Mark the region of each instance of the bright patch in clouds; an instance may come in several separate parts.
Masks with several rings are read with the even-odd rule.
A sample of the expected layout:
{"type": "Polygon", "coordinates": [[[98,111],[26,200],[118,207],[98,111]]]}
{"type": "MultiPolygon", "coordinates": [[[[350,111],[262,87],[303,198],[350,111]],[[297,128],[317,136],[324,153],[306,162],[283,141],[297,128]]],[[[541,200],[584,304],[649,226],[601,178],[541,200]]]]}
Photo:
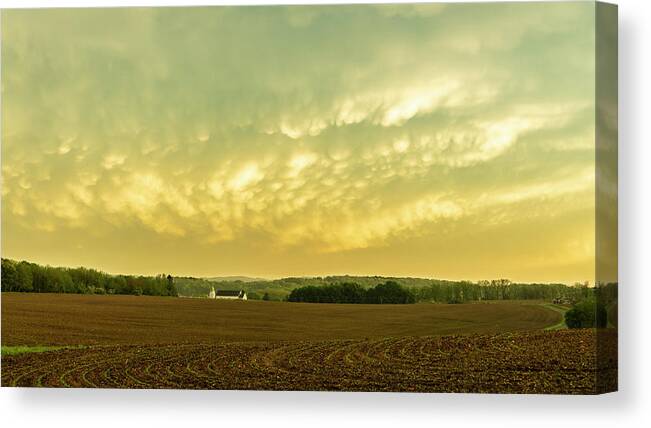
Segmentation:
{"type": "Polygon", "coordinates": [[[398,101],[386,111],[382,120],[382,125],[386,126],[401,125],[418,114],[423,114],[431,112],[435,107],[443,102],[446,96],[449,96],[459,89],[459,83],[453,80],[442,82],[436,82],[428,86],[412,88],[398,98],[398,101]]]}
{"type": "Polygon", "coordinates": [[[113,154],[109,154],[104,157],[102,164],[103,167],[108,170],[112,169],[117,166],[123,165],[127,157],[124,155],[113,154]]]}
{"type": "Polygon", "coordinates": [[[228,184],[228,188],[233,191],[239,191],[244,189],[260,181],[263,177],[263,175],[259,168],[257,164],[253,163],[246,166],[241,169],[229,180],[228,184]]]}

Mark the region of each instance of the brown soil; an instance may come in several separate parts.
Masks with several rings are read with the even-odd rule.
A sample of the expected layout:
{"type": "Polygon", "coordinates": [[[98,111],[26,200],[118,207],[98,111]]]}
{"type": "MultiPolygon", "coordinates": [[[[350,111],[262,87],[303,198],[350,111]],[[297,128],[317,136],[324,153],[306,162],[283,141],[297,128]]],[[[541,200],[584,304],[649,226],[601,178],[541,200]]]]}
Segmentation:
{"type": "MultiPolygon", "coordinates": [[[[565,330],[528,333],[432,337],[390,337],[378,339],[260,343],[196,344],[179,345],[103,346],[3,357],[2,386],[39,386],[62,387],[225,389],[306,390],[441,392],[540,393],[588,394],[616,388],[616,361],[605,358],[596,365],[596,334],[590,330],[565,330]]],[[[616,348],[616,333],[608,332],[600,336],[600,347],[616,348]]]]}
{"type": "Polygon", "coordinates": [[[537,302],[507,302],[448,305],[438,304],[391,305],[358,305],[241,301],[135,296],[111,296],[13,293],[2,293],[2,345],[55,345],[162,344],[321,340],[482,333],[497,333],[543,329],[560,321],[560,314],[540,306],[537,302]]]}

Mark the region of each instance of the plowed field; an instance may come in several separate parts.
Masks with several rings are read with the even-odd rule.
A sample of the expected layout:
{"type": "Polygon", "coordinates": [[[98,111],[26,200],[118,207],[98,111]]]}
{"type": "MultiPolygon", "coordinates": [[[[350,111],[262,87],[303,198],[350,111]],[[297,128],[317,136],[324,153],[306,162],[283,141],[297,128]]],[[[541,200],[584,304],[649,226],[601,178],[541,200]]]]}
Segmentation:
{"type": "Polygon", "coordinates": [[[602,357],[597,368],[596,353],[616,355],[616,332],[601,334],[598,350],[595,331],[541,331],[561,319],[559,314],[533,302],[510,302],[458,305],[333,305],[224,301],[144,297],[16,294],[2,294],[2,346],[78,346],[74,348],[2,356],[2,386],[305,390],[456,392],[564,393],[592,393],[616,387],[616,360],[602,357]]]}
{"type": "MultiPolygon", "coordinates": [[[[455,392],[547,393],[586,394],[597,392],[597,369],[601,370],[601,377],[613,385],[616,380],[615,362],[604,358],[598,368],[595,357],[595,332],[588,330],[566,330],[511,334],[429,337],[411,337],[357,340],[275,343],[252,343],[122,346],[103,346],[3,357],[2,382],[4,386],[40,386],[63,387],[234,389],[455,392]]],[[[608,334],[601,343],[606,346],[616,346],[616,335],[608,334]]]]}
{"type": "Polygon", "coordinates": [[[543,329],[560,321],[561,315],[534,302],[509,302],[449,305],[439,304],[391,305],[322,304],[173,298],[138,296],[105,296],[50,294],[2,293],[2,345],[74,345],[207,343],[352,339],[356,338],[511,332],[543,329]]]}

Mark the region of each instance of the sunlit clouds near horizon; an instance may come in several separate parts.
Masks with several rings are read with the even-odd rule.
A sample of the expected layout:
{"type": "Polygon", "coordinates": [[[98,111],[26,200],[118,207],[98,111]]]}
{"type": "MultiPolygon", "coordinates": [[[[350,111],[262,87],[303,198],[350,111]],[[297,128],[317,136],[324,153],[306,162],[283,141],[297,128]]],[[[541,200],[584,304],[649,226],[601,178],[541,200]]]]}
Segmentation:
{"type": "Polygon", "coordinates": [[[56,265],[94,267],[114,273],[168,273],[197,276],[244,275],[269,277],[342,274],[413,276],[471,280],[499,278],[540,282],[594,280],[594,116],[594,3],[492,4],[272,7],[233,7],[4,10],[2,21],[2,256],[56,265]]]}

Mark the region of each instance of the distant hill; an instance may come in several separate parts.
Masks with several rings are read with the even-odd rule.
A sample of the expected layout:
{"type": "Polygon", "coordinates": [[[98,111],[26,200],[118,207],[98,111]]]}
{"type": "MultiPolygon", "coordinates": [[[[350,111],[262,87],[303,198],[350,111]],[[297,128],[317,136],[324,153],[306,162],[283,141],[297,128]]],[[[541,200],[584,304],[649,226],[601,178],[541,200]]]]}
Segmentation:
{"type": "Polygon", "coordinates": [[[321,277],[292,277],[270,280],[257,280],[252,278],[236,276],[221,278],[201,278],[175,277],[175,285],[180,296],[202,297],[207,296],[211,288],[223,290],[245,290],[251,300],[265,297],[270,300],[285,300],[294,289],[307,286],[320,286],[345,283],[355,283],[366,289],[376,286],[387,281],[394,281],[413,292],[417,301],[427,302],[457,303],[466,301],[485,300],[529,299],[552,300],[560,297],[576,300],[579,296],[590,292],[582,288],[570,287],[563,284],[529,284],[513,283],[507,280],[482,281],[481,283],[468,281],[454,281],[422,278],[338,275],[321,277]],[[239,278],[247,278],[246,283],[239,278]]]}
{"type": "Polygon", "coordinates": [[[213,277],[203,278],[208,281],[215,282],[234,282],[238,281],[246,283],[252,282],[256,282],[269,281],[265,278],[261,278],[242,276],[225,276],[223,277],[213,277]]]}

